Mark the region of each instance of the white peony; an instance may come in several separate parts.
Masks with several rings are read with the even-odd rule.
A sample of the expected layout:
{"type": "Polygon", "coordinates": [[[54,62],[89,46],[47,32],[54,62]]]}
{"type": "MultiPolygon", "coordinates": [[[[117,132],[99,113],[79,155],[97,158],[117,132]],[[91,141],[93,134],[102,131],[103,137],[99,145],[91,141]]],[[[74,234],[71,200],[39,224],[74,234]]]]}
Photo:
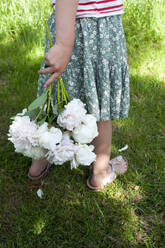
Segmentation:
{"type": "Polygon", "coordinates": [[[70,164],[71,164],[71,169],[74,169],[72,168],[76,169],[79,165],[77,161],[76,160],[75,156],[74,155],[73,159],[70,164]]]}
{"type": "Polygon", "coordinates": [[[48,124],[49,123],[45,122],[40,126],[39,125],[37,131],[36,136],[40,137],[41,136],[46,132],[48,132],[48,124]]]}
{"type": "Polygon", "coordinates": [[[34,159],[37,160],[41,159],[41,158],[45,157],[45,156],[47,152],[48,151],[44,149],[38,146],[39,147],[35,147],[31,146],[32,147],[28,147],[30,148],[25,150],[22,152],[23,155],[34,159]]]}
{"type": "Polygon", "coordinates": [[[46,155],[47,160],[51,163],[52,163],[60,165],[66,162],[67,161],[71,161],[73,158],[75,151],[75,146],[73,142],[74,141],[70,139],[70,136],[68,132],[65,132],[63,135],[62,139],[60,144],[56,146],[56,149],[48,152],[46,155]]]}
{"type": "Polygon", "coordinates": [[[83,123],[82,123],[77,127],[73,130],[72,135],[74,139],[76,142],[85,144],[86,143],[90,143],[97,135],[98,137],[98,131],[97,127],[96,118],[93,116],[89,114],[87,114],[83,119],[83,123]]]}
{"type": "Polygon", "coordinates": [[[84,144],[85,145],[80,144],[78,145],[76,145],[75,151],[75,155],[71,163],[71,168],[76,168],[79,166],[77,165],[82,165],[89,166],[92,162],[96,161],[96,154],[92,151],[94,150],[94,146],[92,145],[89,146],[84,144]]]}
{"type": "MultiPolygon", "coordinates": [[[[25,156],[33,158],[38,160],[45,156],[46,152],[43,148],[39,147],[38,138],[36,134],[37,134],[37,130],[38,126],[32,121],[29,120],[31,119],[27,116],[21,116],[21,114],[17,114],[17,115],[14,119],[14,120],[10,126],[8,135],[9,137],[8,139],[14,144],[15,150],[16,152],[21,153],[25,156]]],[[[25,113],[23,109],[22,115],[23,114],[25,113]]]]}
{"type": "Polygon", "coordinates": [[[17,151],[18,152],[25,149],[29,149],[30,146],[38,146],[38,139],[36,138],[37,126],[32,120],[31,122],[29,116],[16,116],[13,121],[9,128],[9,132],[8,134],[9,138],[8,139],[14,144],[15,148],[17,151]]]}
{"type": "Polygon", "coordinates": [[[58,116],[57,121],[58,125],[70,131],[71,131],[81,123],[86,113],[86,111],[84,107],[84,104],[78,99],[74,99],[66,105],[64,111],[58,116]]]}
{"type": "Polygon", "coordinates": [[[46,149],[53,151],[56,149],[56,145],[61,142],[62,137],[62,133],[60,129],[53,127],[51,127],[48,131],[44,132],[43,133],[40,137],[39,135],[39,142],[40,146],[46,149]]]}
{"type": "Polygon", "coordinates": [[[94,116],[86,114],[86,109],[85,111],[84,104],[78,99],[74,99],[64,107],[64,111],[58,116],[57,122],[60,126],[70,131],[62,133],[62,131],[58,128],[53,127],[49,128],[47,122],[45,122],[40,126],[35,123],[36,122],[30,120],[29,116],[24,116],[28,109],[24,109],[21,113],[17,114],[9,128],[8,138],[14,145],[16,152],[21,153],[26,156],[38,160],[44,157],[51,163],[58,164],[62,164],[68,161],[71,161],[71,168],[76,168],[80,165],[89,165],[96,160],[96,154],[93,152],[94,146],[89,146],[85,143],[89,143],[98,135],[96,119],[94,116]],[[71,134],[75,141],[82,144],[75,145],[73,140],[70,138],[71,134]]]}

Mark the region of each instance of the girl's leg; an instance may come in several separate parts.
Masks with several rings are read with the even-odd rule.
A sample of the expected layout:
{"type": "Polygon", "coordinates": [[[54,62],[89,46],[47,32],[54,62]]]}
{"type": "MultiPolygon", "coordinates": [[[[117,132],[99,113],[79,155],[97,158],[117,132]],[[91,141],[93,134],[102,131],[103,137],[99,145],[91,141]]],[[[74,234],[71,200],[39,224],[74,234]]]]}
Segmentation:
{"type": "Polygon", "coordinates": [[[96,162],[93,163],[93,173],[90,182],[94,187],[96,186],[100,186],[107,177],[108,177],[112,170],[109,164],[110,158],[111,149],[112,133],[112,121],[110,120],[108,121],[99,121],[98,124],[98,128],[99,134],[94,140],[92,143],[95,147],[95,152],[97,156],[96,162]]]}
{"type": "Polygon", "coordinates": [[[32,159],[32,163],[30,168],[29,170],[29,174],[33,177],[35,177],[40,176],[40,175],[42,172],[46,167],[48,163],[48,162],[44,157],[43,159],[37,160],[32,159]]]}

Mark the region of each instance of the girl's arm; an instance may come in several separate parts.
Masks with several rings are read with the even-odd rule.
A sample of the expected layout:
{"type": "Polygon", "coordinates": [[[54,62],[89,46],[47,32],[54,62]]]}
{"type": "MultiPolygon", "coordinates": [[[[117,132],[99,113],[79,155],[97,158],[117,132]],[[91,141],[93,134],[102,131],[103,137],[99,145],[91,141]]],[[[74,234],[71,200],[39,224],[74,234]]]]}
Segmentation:
{"type": "Polygon", "coordinates": [[[69,62],[72,50],[74,43],[74,38],[75,22],[76,14],[77,10],[78,0],[56,0],[56,42],[54,46],[49,50],[45,57],[46,64],[48,67],[42,70],[38,71],[39,74],[52,74],[52,75],[47,81],[43,87],[47,87],[57,79],[65,69],[67,65],[69,62]]]}
{"type": "Polygon", "coordinates": [[[75,22],[75,18],[77,10],[77,6],[78,0],[56,0],[56,43],[62,44],[72,49],[74,42],[74,38],[75,22]]]}

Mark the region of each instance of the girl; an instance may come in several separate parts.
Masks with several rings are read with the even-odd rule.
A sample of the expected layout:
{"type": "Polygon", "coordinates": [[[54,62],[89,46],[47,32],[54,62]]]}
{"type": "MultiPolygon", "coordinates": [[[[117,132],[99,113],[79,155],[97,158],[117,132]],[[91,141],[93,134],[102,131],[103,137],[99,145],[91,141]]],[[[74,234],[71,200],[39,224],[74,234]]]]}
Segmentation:
{"type": "MultiPolygon", "coordinates": [[[[99,190],[116,178],[115,170],[122,175],[127,169],[127,163],[125,159],[119,156],[110,161],[110,155],[112,131],[112,119],[127,118],[129,107],[129,73],[126,56],[126,50],[124,34],[122,25],[121,14],[123,14],[123,7],[122,0],[53,0],[54,10],[48,22],[49,27],[54,45],[50,50],[48,38],[46,34],[46,42],[45,51],[46,55],[41,67],[38,88],[38,95],[40,95],[44,89],[53,83],[53,94],[56,94],[56,84],[55,80],[62,74],[63,80],[70,98],[79,98],[84,102],[89,113],[94,115],[97,119],[99,135],[93,142],[97,156],[96,162],[93,163],[93,171],[92,176],[88,178],[87,183],[88,187],[92,189],[99,190]]],[[[33,161],[29,173],[30,179],[38,179],[44,177],[50,166],[45,159],[37,161],[33,161]]]]}

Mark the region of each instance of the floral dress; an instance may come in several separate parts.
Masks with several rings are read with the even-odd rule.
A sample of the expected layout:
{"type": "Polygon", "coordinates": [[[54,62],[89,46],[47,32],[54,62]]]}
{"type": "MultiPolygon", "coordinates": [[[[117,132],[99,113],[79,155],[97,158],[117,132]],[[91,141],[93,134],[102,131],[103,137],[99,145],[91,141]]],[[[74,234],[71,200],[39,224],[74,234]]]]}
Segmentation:
{"type": "MultiPolygon", "coordinates": [[[[122,23],[121,15],[116,15],[114,16],[110,16],[99,18],[89,17],[76,19],[75,30],[75,41],[70,60],[65,71],[63,72],[62,77],[70,99],[77,98],[81,99],[86,105],[88,113],[93,114],[97,119],[97,121],[103,120],[105,121],[111,119],[127,118],[129,109],[129,70],[127,62],[125,38],[122,23]]],[[[50,30],[52,40],[55,44],[56,30],[55,16],[54,11],[48,21],[48,25],[50,30]]],[[[42,93],[44,89],[43,85],[50,76],[42,73],[39,77],[38,86],[38,96],[42,93]]],[[[49,44],[48,36],[46,33],[45,46],[45,53],[48,52],[49,44]]],[[[53,94],[56,94],[57,85],[55,80],[53,84],[53,94]]],[[[43,60],[41,68],[45,68],[45,60],[43,60]]]]}

